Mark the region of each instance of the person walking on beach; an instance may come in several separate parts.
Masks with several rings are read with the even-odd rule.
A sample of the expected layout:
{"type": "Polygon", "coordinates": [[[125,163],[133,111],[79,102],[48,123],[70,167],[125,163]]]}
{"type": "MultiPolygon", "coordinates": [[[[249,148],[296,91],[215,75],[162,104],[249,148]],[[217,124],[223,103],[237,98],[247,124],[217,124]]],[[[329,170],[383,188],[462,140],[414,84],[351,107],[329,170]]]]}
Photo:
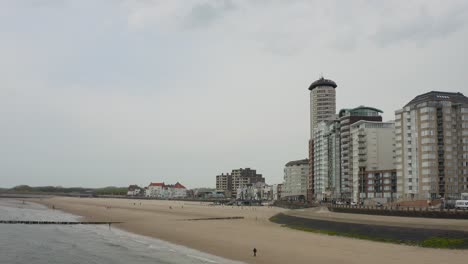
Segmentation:
{"type": "Polygon", "coordinates": [[[256,257],[257,250],[255,247],[253,250],[253,256],[256,257]]]}

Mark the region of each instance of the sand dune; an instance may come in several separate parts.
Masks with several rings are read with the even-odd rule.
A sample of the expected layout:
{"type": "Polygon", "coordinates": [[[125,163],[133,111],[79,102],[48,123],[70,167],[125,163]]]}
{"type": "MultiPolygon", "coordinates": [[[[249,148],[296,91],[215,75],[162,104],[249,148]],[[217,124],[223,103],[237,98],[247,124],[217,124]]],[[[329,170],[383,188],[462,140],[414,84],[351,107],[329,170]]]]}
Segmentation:
{"type": "Polygon", "coordinates": [[[83,216],[88,220],[99,221],[123,221],[118,227],[128,231],[144,235],[151,236],[227,258],[252,263],[325,263],[330,264],[357,263],[361,264],[390,263],[416,263],[435,264],[448,263],[452,264],[465,263],[468,258],[468,251],[460,250],[452,250],[430,249],[338,237],[309,233],[285,228],[268,221],[269,216],[286,211],[280,208],[254,207],[211,206],[206,203],[170,201],[115,199],[71,198],[56,197],[48,199],[42,199],[42,203],[52,205],[61,210],[83,216]],[[242,215],[245,219],[187,221],[187,219],[220,217],[232,217],[242,215]],[[251,251],[255,246],[258,250],[258,256],[254,258],[251,251]]]}

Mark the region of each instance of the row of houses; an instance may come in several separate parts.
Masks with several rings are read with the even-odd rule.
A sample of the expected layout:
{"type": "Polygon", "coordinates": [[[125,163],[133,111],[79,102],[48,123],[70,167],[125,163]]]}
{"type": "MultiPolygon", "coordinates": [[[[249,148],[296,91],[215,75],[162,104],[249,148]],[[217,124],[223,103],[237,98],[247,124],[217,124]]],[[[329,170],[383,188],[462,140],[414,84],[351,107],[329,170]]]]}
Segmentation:
{"type": "Polygon", "coordinates": [[[185,186],[184,186],[178,182],[172,185],[163,183],[151,183],[146,187],[142,188],[136,185],[131,185],[128,187],[127,196],[133,196],[133,197],[137,196],[151,198],[167,199],[182,198],[186,198],[188,195],[188,191],[185,186]]]}

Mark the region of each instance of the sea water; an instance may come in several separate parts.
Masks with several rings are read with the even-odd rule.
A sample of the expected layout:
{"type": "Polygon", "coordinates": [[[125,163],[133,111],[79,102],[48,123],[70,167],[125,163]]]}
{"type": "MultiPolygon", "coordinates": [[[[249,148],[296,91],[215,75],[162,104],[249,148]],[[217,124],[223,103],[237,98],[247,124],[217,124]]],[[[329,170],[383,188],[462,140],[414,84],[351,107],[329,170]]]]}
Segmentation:
{"type": "MultiPolygon", "coordinates": [[[[108,225],[38,225],[16,224],[0,224],[0,263],[46,264],[51,263],[94,263],[99,264],[134,263],[151,264],[174,263],[240,263],[215,256],[160,240],[126,232],[113,227],[109,229],[108,225]]],[[[78,221],[79,217],[56,210],[52,210],[38,204],[9,199],[0,199],[0,220],[62,221],[78,221]]]]}

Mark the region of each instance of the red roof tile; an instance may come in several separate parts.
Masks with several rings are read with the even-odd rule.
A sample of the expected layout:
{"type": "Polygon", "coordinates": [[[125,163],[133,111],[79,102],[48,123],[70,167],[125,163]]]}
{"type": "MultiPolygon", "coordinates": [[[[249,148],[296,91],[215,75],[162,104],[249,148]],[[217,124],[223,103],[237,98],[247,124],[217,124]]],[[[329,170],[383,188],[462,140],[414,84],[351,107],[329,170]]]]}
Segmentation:
{"type": "Polygon", "coordinates": [[[185,189],[187,188],[178,182],[174,185],[174,188],[180,188],[185,189]]]}

